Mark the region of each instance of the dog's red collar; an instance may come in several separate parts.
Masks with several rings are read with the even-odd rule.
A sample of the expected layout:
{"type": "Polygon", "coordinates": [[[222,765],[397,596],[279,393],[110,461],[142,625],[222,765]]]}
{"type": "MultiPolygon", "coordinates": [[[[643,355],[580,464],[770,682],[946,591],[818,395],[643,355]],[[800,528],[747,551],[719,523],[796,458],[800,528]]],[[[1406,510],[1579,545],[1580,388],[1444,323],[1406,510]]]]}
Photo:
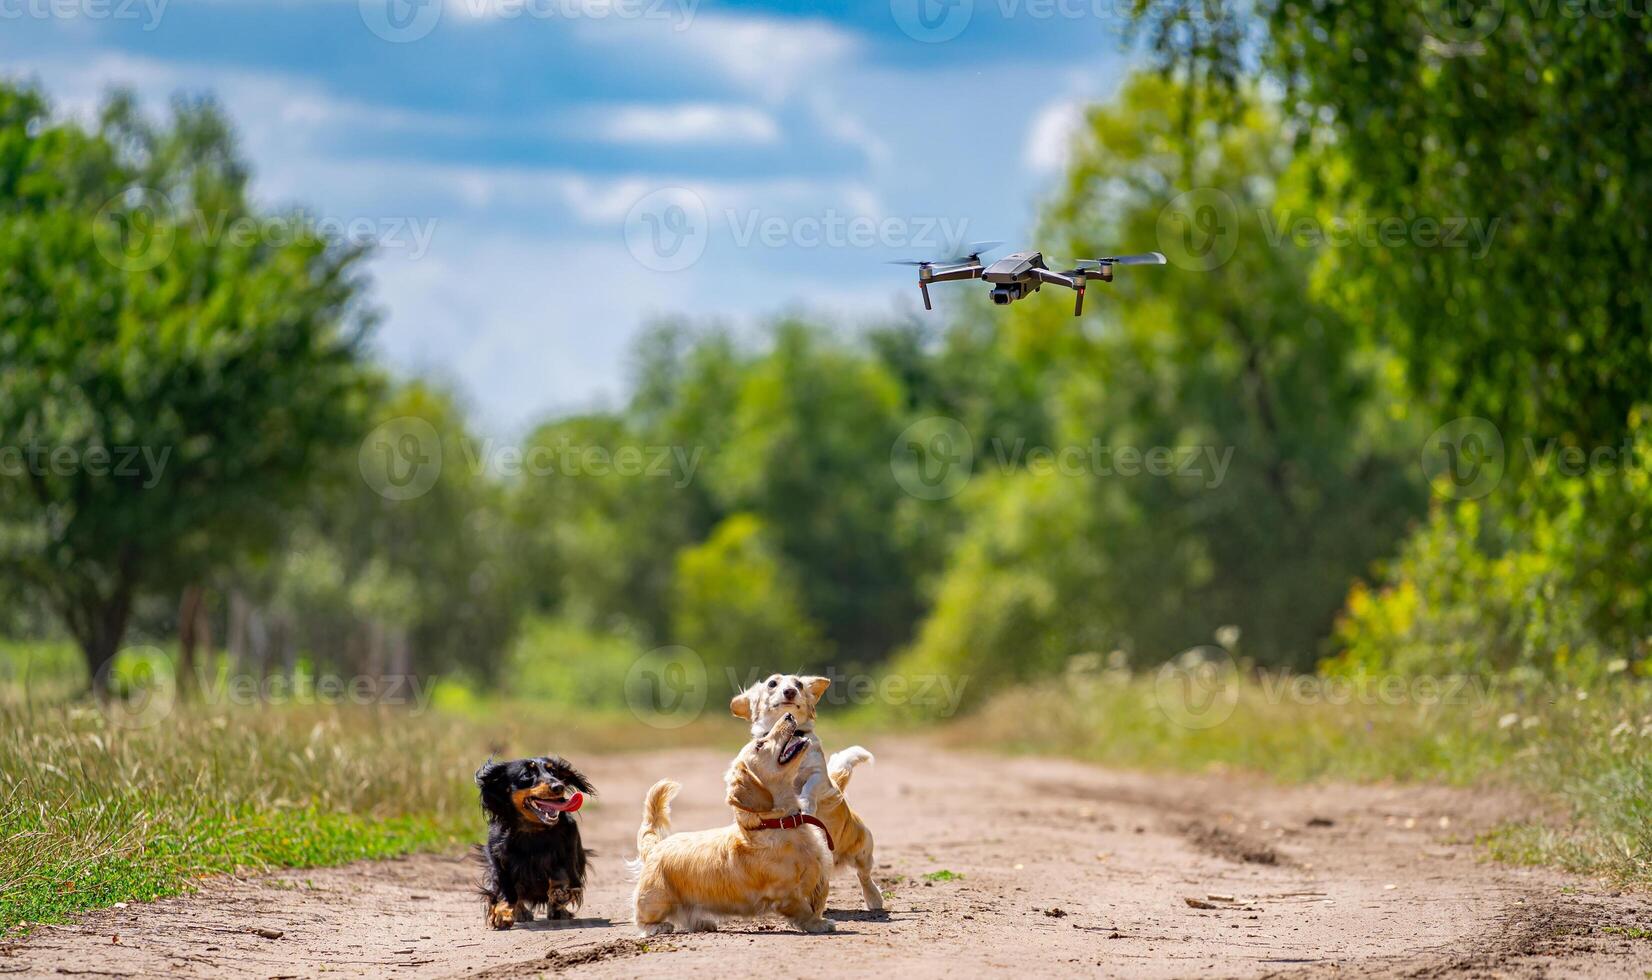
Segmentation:
{"type": "Polygon", "coordinates": [[[821,829],[826,839],[826,843],[829,851],[835,851],[834,843],[831,833],[824,823],[816,817],[808,814],[795,813],[784,817],[762,819],[755,829],[793,829],[806,825],[811,825],[821,829]]]}

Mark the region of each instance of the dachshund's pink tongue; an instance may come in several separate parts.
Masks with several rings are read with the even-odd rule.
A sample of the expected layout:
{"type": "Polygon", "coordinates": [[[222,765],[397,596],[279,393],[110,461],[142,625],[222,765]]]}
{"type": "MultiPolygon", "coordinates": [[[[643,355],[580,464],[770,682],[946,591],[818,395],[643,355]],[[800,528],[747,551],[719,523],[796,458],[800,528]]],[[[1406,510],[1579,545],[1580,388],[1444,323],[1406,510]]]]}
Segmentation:
{"type": "Polygon", "coordinates": [[[561,802],[548,801],[548,804],[551,808],[560,812],[574,812],[579,810],[582,806],[584,801],[584,797],[582,793],[576,791],[568,800],[561,802]]]}

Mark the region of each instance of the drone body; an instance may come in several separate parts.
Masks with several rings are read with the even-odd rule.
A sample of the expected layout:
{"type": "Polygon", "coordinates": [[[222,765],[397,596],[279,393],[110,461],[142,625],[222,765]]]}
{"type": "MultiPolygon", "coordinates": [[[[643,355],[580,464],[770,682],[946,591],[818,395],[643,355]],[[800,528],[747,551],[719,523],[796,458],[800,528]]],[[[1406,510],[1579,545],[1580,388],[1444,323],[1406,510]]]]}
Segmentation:
{"type": "Polygon", "coordinates": [[[981,263],[980,253],[991,250],[998,243],[975,243],[966,256],[948,260],[896,263],[918,266],[919,284],[926,310],[932,309],[928,288],[933,283],[980,279],[992,285],[990,294],[994,305],[1008,305],[1037,291],[1047,283],[1075,290],[1074,316],[1081,315],[1087,281],[1112,282],[1114,265],[1163,265],[1166,257],[1158,252],[1075,261],[1073,269],[1063,272],[1051,270],[1041,252],[1032,250],[1014,252],[987,265],[981,263]]]}

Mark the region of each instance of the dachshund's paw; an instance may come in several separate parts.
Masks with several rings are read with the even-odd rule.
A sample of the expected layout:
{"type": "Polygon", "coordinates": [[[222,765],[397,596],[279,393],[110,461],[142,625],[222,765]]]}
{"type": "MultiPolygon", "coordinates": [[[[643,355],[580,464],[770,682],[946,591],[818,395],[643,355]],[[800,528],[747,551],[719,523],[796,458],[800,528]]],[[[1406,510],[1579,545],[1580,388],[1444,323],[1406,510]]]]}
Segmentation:
{"type": "Polygon", "coordinates": [[[511,928],[515,921],[512,907],[510,903],[502,901],[493,904],[488,911],[487,920],[490,927],[497,930],[503,930],[511,928]]]}

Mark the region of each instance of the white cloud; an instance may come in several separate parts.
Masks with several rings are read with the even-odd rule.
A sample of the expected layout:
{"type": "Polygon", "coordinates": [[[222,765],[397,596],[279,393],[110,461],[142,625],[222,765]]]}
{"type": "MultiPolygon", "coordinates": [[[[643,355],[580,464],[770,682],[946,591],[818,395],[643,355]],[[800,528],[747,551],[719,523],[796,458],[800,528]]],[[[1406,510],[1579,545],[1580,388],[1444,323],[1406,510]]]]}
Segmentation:
{"type": "Polygon", "coordinates": [[[130,88],[146,100],[150,111],[158,111],[174,93],[209,94],[224,106],[257,164],[310,152],[317,141],[329,135],[354,135],[364,133],[477,133],[478,127],[461,119],[369,104],[341,96],[314,82],[279,73],[219,68],[101,51],[90,57],[10,58],[0,76],[40,79],[57,109],[80,120],[91,122],[108,91],[116,87],[130,88]]]}
{"type": "Polygon", "coordinates": [[[790,92],[797,81],[828,70],[831,65],[843,61],[857,49],[853,37],[822,21],[705,15],[697,19],[692,30],[683,32],[683,42],[734,80],[778,98],[790,92]]]}
{"type": "MultiPolygon", "coordinates": [[[[571,0],[443,0],[444,13],[459,18],[459,22],[508,22],[524,20],[602,22],[632,19],[658,21],[683,31],[692,21],[697,0],[571,0]]],[[[334,0],[351,4],[355,0],[334,0]]]]}
{"type": "Polygon", "coordinates": [[[671,106],[634,105],[602,110],[591,110],[591,131],[597,138],[618,143],[653,144],[727,143],[756,144],[774,143],[779,137],[779,127],[768,113],[747,106],[691,103],[671,106]]]}
{"type": "Polygon", "coordinates": [[[694,60],[754,94],[773,103],[784,101],[803,80],[817,86],[843,67],[860,48],[854,36],[826,22],[815,20],[700,14],[685,30],[669,21],[642,19],[585,22],[582,26],[583,40],[622,47],[639,61],[655,56],[665,61],[687,53],[694,60]],[[656,55],[639,53],[644,46],[653,49],[656,55]]]}
{"type": "Polygon", "coordinates": [[[1046,105],[1033,117],[1024,146],[1023,155],[1024,165],[1037,176],[1049,176],[1063,172],[1069,164],[1075,141],[1083,130],[1085,102],[1073,100],[1062,100],[1046,105]]]}
{"type": "Polygon", "coordinates": [[[818,126],[829,135],[841,142],[859,149],[869,163],[875,166],[883,166],[889,162],[891,153],[887,143],[873,132],[859,117],[842,108],[838,101],[821,88],[811,92],[808,104],[818,126]]]}
{"type": "Polygon", "coordinates": [[[571,410],[617,400],[624,393],[624,354],[641,321],[674,306],[681,283],[649,272],[630,257],[616,237],[611,244],[560,242],[518,235],[444,228],[431,254],[417,260],[391,255],[375,262],[375,297],[390,313],[376,340],[390,362],[403,371],[450,378],[477,400],[483,430],[513,435],[552,410],[571,410]]]}

